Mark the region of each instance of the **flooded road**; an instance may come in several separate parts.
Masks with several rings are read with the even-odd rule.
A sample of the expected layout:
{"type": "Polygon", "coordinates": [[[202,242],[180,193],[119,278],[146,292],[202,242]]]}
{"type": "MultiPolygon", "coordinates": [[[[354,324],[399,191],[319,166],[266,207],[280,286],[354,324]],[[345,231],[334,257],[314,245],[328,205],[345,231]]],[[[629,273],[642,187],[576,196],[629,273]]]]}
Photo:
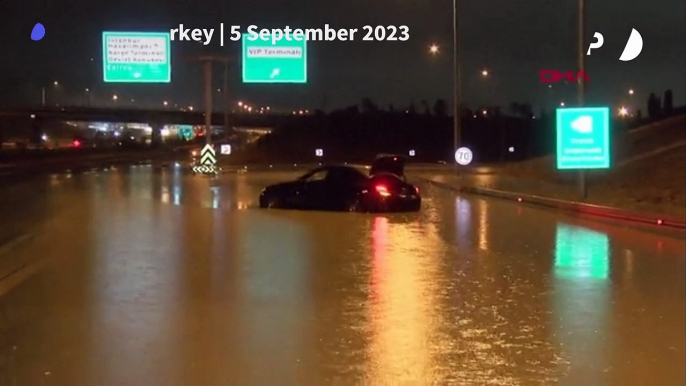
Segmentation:
{"type": "Polygon", "coordinates": [[[82,174],[39,177],[0,189],[0,240],[8,240],[0,248],[0,384],[4,385],[527,385],[683,385],[686,374],[686,249],[684,239],[573,218],[559,213],[473,196],[458,196],[454,192],[419,183],[424,200],[421,213],[384,215],[258,210],[257,197],[263,186],[297,175],[284,172],[252,172],[223,175],[215,181],[185,174],[179,169],[140,166],[82,174]]]}

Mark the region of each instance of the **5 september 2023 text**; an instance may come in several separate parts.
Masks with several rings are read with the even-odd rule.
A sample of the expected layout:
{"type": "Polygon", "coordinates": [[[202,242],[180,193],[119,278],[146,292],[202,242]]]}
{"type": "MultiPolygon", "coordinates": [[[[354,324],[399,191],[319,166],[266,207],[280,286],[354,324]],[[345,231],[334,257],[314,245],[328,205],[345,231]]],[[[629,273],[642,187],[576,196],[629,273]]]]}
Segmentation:
{"type": "MultiPolygon", "coordinates": [[[[243,33],[241,26],[233,25],[227,28],[229,32],[228,38],[232,41],[240,41],[245,33],[247,41],[254,42],[260,40],[274,45],[283,40],[288,41],[354,41],[358,39],[364,41],[409,41],[409,27],[404,25],[398,26],[372,26],[366,25],[361,28],[335,29],[325,23],[324,28],[292,28],[288,26],[284,28],[261,29],[254,25],[250,25],[243,33]]],[[[187,28],[181,23],[178,28],[170,29],[171,41],[195,41],[206,45],[210,44],[214,35],[215,29],[187,28]]],[[[220,23],[218,34],[220,42],[220,47],[224,45],[225,28],[224,23],[220,23]]]]}

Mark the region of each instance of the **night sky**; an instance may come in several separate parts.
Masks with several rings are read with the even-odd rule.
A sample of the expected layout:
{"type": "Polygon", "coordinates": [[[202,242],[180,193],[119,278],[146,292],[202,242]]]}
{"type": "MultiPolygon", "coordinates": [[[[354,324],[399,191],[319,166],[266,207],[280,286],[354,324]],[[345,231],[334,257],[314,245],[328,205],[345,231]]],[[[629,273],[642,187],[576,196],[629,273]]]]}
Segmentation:
{"type": "MultiPolygon", "coordinates": [[[[216,38],[207,48],[196,42],[172,42],[172,83],[164,85],[136,85],[106,84],[102,82],[101,31],[167,31],[181,23],[189,27],[218,29],[219,24],[264,27],[323,28],[325,23],[338,28],[361,28],[365,25],[406,25],[410,27],[410,40],[406,42],[312,42],[308,44],[309,84],[271,85],[241,84],[239,64],[231,70],[231,88],[232,99],[282,108],[331,109],[357,103],[367,95],[385,109],[391,103],[400,108],[413,101],[420,107],[421,100],[452,99],[452,0],[422,0],[328,1],[306,0],[235,0],[231,1],[191,0],[1,0],[0,7],[3,57],[0,61],[0,103],[40,103],[40,87],[59,80],[60,90],[49,90],[49,98],[59,98],[60,93],[76,95],[87,87],[103,97],[114,93],[150,103],[166,100],[183,105],[199,105],[202,100],[201,68],[198,64],[184,61],[184,57],[199,52],[240,54],[240,42],[229,42],[222,48],[216,38]],[[37,43],[30,40],[30,32],[36,22],[44,23],[46,37],[37,43]],[[433,43],[440,45],[440,55],[429,55],[428,46],[433,43]]],[[[507,106],[513,101],[532,103],[537,110],[544,106],[551,108],[565,101],[570,105],[574,102],[575,86],[558,86],[551,89],[539,82],[538,71],[544,68],[576,70],[576,2],[571,0],[495,0],[461,1],[459,38],[463,56],[463,98],[472,106],[485,103],[507,106]],[[484,67],[491,73],[485,79],[479,74],[484,67]]],[[[587,58],[587,71],[591,78],[587,100],[589,104],[620,105],[639,105],[645,112],[645,101],[650,91],[661,94],[668,88],[673,89],[675,105],[686,103],[686,0],[587,0],[588,12],[587,34],[589,41],[595,31],[605,36],[605,45],[587,58]],[[633,27],[643,36],[644,47],[640,56],[629,63],[618,60],[633,27]],[[630,87],[636,91],[633,104],[628,93],[630,87]]],[[[221,86],[221,71],[217,68],[216,85],[221,86]]]]}

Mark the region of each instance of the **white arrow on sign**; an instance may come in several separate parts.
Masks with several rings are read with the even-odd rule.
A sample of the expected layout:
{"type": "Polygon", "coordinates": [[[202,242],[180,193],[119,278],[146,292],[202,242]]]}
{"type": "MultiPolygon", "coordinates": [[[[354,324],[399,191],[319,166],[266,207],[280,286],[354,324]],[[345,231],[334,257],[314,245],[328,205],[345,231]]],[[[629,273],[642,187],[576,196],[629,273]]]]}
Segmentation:
{"type": "Polygon", "coordinates": [[[280,74],[280,70],[279,68],[275,68],[270,75],[270,79],[272,79],[279,75],[280,74]]]}
{"type": "Polygon", "coordinates": [[[212,174],[216,174],[217,172],[217,168],[216,170],[215,166],[209,166],[201,165],[199,166],[194,166],[192,170],[195,173],[212,174]]]}
{"type": "Polygon", "coordinates": [[[571,123],[571,128],[579,133],[586,134],[592,133],[593,129],[593,120],[591,116],[581,116],[571,123]]]}
{"type": "Polygon", "coordinates": [[[213,146],[209,144],[206,144],[201,151],[201,157],[200,164],[210,166],[212,166],[216,164],[216,156],[215,151],[213,146]]]}

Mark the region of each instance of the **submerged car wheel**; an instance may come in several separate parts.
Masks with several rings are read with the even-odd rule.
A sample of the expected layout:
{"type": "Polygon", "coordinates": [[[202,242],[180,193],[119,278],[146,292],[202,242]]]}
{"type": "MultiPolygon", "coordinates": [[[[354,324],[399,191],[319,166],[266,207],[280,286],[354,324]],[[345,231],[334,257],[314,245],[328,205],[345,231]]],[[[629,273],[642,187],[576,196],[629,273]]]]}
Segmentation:
{"type": "Polygon", "coordinates": [[[348,203],[346,208],[348,212],[363,212],[362,207],[359,200],[355,200],[348,203]]]}
{"type": "Polygon", "coordinates": [[[281,207],[281,204],[279,199],[274,197],[267,199],[266,207],[270,209],[277,209],[281,207]]]}
{"type": "Polygon", "coordinates": [[[261,197],[260,198],[259,202],[260,208],[267,208],[274,209],[279,207],[279,203],[277,199],[273,197],[263,197],[265,196],[261,197]]]}

